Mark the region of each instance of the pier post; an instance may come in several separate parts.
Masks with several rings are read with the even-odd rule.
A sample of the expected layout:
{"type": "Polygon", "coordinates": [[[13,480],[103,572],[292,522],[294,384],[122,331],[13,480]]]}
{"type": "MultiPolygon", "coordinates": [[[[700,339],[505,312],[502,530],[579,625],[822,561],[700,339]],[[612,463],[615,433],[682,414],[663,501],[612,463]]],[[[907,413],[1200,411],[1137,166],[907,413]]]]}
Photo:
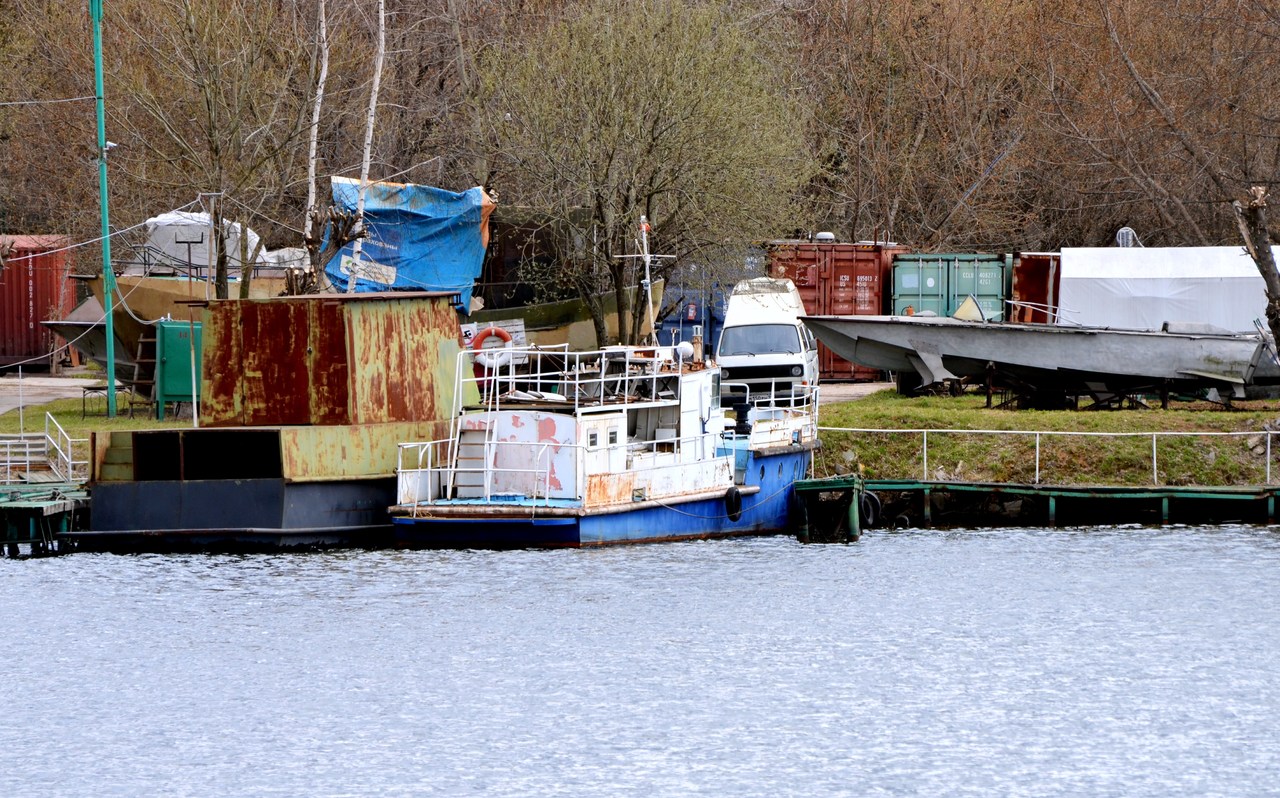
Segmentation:
{"type": "Polygon", "coordinates": [[[860,488],[850,488],[851,499],[847,514],[847,525],[846,542],[853,542],[859,540],[861,533],[861,527],[860,518],[861,514],[862,492],[860,488]]]}
{"type": "Polygon", "coordinates": [[[1051,527],[1056,526],[1056,496],[1050,495],[1048,499],[1048,525],[1051,527]]]}

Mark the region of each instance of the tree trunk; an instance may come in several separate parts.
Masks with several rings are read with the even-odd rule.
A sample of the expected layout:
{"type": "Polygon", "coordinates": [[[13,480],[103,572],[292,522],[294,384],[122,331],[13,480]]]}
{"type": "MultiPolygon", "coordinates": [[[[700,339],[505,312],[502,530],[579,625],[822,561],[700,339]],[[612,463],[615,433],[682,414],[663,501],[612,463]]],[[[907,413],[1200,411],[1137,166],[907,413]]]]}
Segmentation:
{"type": "MultiPolygon", "coordinates": [[[[386,27],[385,0],[378,0],[378,34],[373,77],[368,110],[366,132],[364,143],[361,174],[357,204],[357,219],[363,232],[364,227],[363,216],[371,157],[372,140],[376,116],[377,104],[385,54],[385,39],[386,27]]],[[[363,237],[356,239],[353,254],[352,270],[348,277],[347,293],[354,293],[356,289],[363,237]]]]}
{"type": "MultiPolygon", "coordinates": [[[[307,181],[308,193],[304,219],[304,242],[311,237],[314,220],[319,214],[317,208],[316,166],[318,142],[318,129],[327,79],[329,56],[329,47],[327,28],[326,0],[319,0],[318,11],[318,42],[320,65],[312,114],[312,118],[309,136],[307,181]]],[[[312,269],[318,274],[324,265],[314,261],[319,249],[309,249],[312,255],[312,269]]]]}
{"type": "Polygon", "coordinates": [[[1234,213],[1247,250],[1254,261],[1264,281],[1267,298],[1266,314],[1268,326],[1275,341],[1280,341],[1280,276],[1277,272],[1266,216],[1268,193],[1266,187],[1256,186],[1251,189],[1247,204],[1237,200],[1233,202],[1234,213]]]}

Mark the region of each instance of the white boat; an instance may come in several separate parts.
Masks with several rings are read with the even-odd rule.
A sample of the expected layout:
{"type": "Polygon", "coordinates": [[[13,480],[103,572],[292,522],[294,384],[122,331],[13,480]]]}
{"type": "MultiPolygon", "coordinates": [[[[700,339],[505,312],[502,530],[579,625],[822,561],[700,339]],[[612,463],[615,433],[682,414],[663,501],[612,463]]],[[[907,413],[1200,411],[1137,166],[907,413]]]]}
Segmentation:
{"type": "Polygon", "coordinates": [[[577,547],[618,543],[779,533],[790,528],[793,481],[807,476],[817,437],[817,389],[781,399],[734,406],[735,420],[720,403],[720,368],[693,361],[689,343],[675,347],[613,347],[587,352],[510,347],[466,351],[460,368],[459,407],[448,439],[401,444],[398,471],[398,504],[391,509],[395,543],[402,547],[474,548],[577,547]]]}

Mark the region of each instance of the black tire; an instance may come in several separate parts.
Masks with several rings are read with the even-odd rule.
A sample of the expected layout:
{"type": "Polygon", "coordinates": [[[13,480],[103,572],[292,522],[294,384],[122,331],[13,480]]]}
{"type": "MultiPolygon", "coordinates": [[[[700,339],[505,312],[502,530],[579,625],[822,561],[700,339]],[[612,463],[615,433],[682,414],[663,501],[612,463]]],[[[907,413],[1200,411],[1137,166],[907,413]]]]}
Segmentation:
{"type": "Polygon", "coordinates": [[[742,517],[742,499],[740,491],[737,487],[730,487],[725,495],[725,508],[728,519],[736,523],[742,517]]]}
{"type": "Polygon", "coordinates": [[[879,522],[882,508],[880,500],[876,494],[869,492],[864,492],[860,500],[861,526],[865,528],[871,528],[876,526],[879,522]]]}

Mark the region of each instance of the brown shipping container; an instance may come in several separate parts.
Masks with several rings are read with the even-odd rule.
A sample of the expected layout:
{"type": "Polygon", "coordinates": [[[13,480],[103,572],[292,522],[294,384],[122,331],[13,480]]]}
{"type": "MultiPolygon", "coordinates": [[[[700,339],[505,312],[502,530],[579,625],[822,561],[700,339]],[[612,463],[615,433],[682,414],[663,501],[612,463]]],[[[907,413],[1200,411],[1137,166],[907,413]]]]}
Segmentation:
{"type": "Polygon", "coordinates": [[[1060,273],[1060,253],[1015,253],[1013,257],[1011,292],[1011,320],[1024,323],[1055,323],[1056,319],[1060,273]]]}
{"type": "MultiPolygon", "coordinates": [[[[894,244],[778,241],[765,244],[770,257],[770,275],[777,278],[788,278],[794,282],[810,315],[885,315],[888,311],[887,303],[891,300],[892,259],[895,254],[909,252],[908,248],[894,244]]],[[[856,365],[832,353],[825,345],[819,343],[820,378],[824,380],[874,381],[881,378],[881,371],[856,365]]]]}
{"type": "Polygon", "coordinates": [[[61,341],[39,322],[64,317],[74,308],[75,290],[67,278],[71,262],[68,239],[61,236],[0,236],[0,247],[9,249],[4,268],[0,272],[0,366],[23,365],[28,368],[48,368],[51,364],[50,353],[61,341]]]}

